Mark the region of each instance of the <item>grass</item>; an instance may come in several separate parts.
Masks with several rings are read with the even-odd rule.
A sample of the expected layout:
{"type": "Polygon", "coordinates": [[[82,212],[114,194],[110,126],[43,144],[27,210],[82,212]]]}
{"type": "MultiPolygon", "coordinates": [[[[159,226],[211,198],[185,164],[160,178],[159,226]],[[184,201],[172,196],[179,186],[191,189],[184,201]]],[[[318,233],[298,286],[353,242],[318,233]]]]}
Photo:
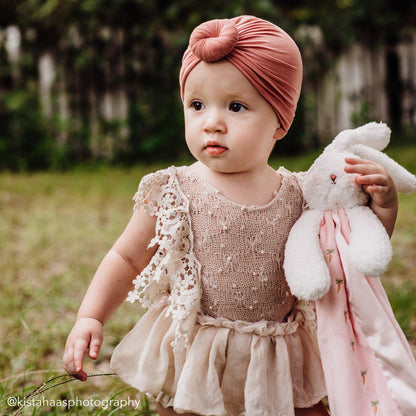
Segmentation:
{"type": "MultiPolygon", "coordinates": [[[[137,167],[131,169],[103,167],[98,169],[79,169],[70,173],[0,174],[0,339],[2,343],[0,358],[0,414],[12,414],[18,409],[7,406],[6,400],[10,396],[24,397],[36,387],[52,377],[63,373],[61,361],[66,337],[71,328],[84,293],[99,262],[126,225],[132,210],[132,197],[142,176],[160,166],[137,167]]],[[[401,207],[395,233],[392,240],[395,255],[383,280],[399,322],[412,343],[416,343],[416,257],[416,195],[399,196],[401,207]]],[[[60,406],[27,407],[22,415],[46,415],[75,414],[79,415],[148,414],[152,407],[137,391],[129,389],[114,376],[90,378],[86,383],[74,381],[49,390],[38,397],[50,400],[100,400],[133,399],[140,400],[140,409],[127,408],[83,406],[67,408],[60,406]]],[[[138,306],[125,303],[116,313],[106,326],[104,344],[98,361],[87,360],[86,367],[88,373],[109,372],[109,361],[113,349],[137,320],[142,312],[138,306]]],[[[392,157],[416,173],[416,145],[391,149],[392,157]]],[[[273,160],[273,166],[283,165],[292,170],[306,170],[317,153],[315,153],[298,157],[273,160]]]]}
{"type": "MultiPolygon", "coordinates": [[[[74,321],[79,304],[98,263],[116,239],[126,224],[132,212],[131,197],[137,188],[138,181],[148,170],[139,167],[131,170],[106,168],[94,171],[79,171],[61,174],[51,173],[42,173],[31,175],[17,175],[5,173],[0,175],[0,269],[1,276],[0,285],[0,338],[3,342],[0,357],[0,393],[4,399],[9,394],[25,395],[35,386],[43,382],[51,376],[63,373],[61,359],[66,337],[74,321]]],[[[87,362],[88,373],[105,372],[109,370],[109,358],[114,347],[135,322],[140,311],[137,306],[130,307],[126,304],[122,306],[108,325],[105,342],[100,358],[96,363],[87,362]]],[[[47,398],[73,398],[77,397],[106,399],[123,390],[127,387],[115,377],[106,376],[83,383],[76,381],[70,384],[48,391],[47,398]]],[[[83,413],[76,409],[73,414],[99,414],[86,408],[83,413]]],[[[55,414],[49,409],[44,413],[38,408],[36,414],[55,414]]],[[[130,397],[140,397],[130,391],[130,397]]]]}

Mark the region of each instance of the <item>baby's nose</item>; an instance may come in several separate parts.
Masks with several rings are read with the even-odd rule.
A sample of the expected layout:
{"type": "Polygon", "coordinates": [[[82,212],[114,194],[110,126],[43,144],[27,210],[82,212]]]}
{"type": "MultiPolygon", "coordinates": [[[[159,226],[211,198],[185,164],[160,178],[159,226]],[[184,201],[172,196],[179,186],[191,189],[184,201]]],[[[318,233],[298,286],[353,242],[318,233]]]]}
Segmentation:
{"type": "Polygon", "coordinates": [[[211,109],[206,112],[206,116],[204,124],[204,130],[207,132],[224,132],[226,129],[224,120],[221,111],[215,109],[211,109]]]}

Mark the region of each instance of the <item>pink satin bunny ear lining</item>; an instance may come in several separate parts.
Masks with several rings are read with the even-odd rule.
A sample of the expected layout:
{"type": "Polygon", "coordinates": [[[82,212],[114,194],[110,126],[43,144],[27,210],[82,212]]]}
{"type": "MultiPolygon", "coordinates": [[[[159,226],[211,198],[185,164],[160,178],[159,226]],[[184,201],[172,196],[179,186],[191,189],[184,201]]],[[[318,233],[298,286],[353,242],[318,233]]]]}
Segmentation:
{"type": "Polygon", "coordinates": [[[209,62],[214,62],[225,59],[234,65],[245,76],[272,107],[278,118],[281,128],[278,134],[280,139],[286,134],[293,120],[301,88],[302,78],[302,61],[298,47],[289,35],[279,27],[265,20],[252,16],[240,16],[230,19],[217,19],[205,22],[195,28],[191,35],[189,45],[183,56],[180,77],[181,95],[183,100],[184,88],[187,76],[200,61],[209,62]]]}

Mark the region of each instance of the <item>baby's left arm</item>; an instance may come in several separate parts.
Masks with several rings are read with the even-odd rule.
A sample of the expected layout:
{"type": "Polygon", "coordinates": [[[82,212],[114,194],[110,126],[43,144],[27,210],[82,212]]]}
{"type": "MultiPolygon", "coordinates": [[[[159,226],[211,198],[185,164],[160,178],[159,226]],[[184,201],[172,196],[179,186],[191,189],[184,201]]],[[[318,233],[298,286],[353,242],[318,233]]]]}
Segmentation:
{"type": "Polygon", "coordinates": [[[364,190],[371,198],[370,207],[378,217],[386,229],[387,233],[391,236],[393,232],[397,216],[398,208],[398,202],[397,191],[393,181],[387,170],[381,165],[375,162],[368,160],[348,157],[345,160],[347,164],[344,170],[348,173],[357,174],[356,182],[362,186],[364,190]]]}

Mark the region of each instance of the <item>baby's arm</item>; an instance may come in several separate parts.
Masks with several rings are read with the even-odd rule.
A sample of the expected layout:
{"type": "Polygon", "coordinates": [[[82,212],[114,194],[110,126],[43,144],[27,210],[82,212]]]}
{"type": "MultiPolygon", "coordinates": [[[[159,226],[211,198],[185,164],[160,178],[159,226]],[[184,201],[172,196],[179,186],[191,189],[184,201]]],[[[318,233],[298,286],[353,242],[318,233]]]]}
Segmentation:
{"type": "Polygon", "coordinates": [[[357,174],[356,182],[362,186],[365,192],[369,194],[371,198],[370,207],[378,217],[386,229],[387,233],[391,236],[393,232],[398,210],[398,202],[397,191],[391,176],[383,166],[375,162],[368,160],[356,158],[346,158],[347,165],[344,170],[348,173],[357,174]]]}
{"type": "Polygon", "coordinates": [[[146,266],[155,252],[156,248],[148,249],[148,245],[155,234],[156,217],[152,217],[144,213],[143,208],[139,208],[133,215],[125,230],[105,257],[99,266],[92,280],[78,312],[76,321],[67,339],[63,361],[65,370],[70,373],[75,374],[82,380],[86,380],[87,375],[83,370],[83,359],[88,348],[89,350],[89,358],[97,359],[102,342],[104,324],[125,299],[129,291],[133,289],[132,281],[146,266]]]}

